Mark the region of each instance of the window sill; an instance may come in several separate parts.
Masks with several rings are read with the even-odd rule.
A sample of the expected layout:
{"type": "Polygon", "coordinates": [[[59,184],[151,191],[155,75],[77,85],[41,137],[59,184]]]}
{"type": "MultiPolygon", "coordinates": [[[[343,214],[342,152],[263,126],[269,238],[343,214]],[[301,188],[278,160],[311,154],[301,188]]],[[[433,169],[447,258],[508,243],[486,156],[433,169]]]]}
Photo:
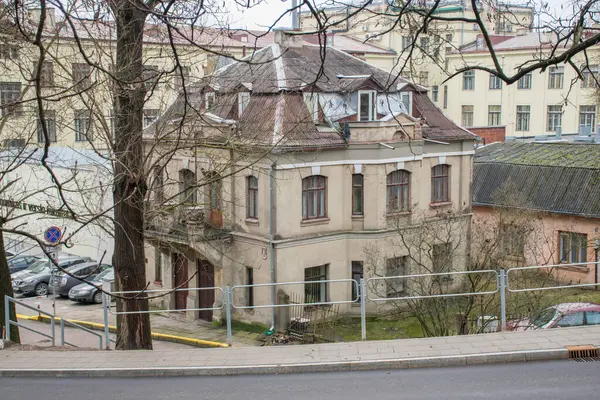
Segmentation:
{"type": "Polygon", "coordinates": [[[328,224],[330,220],[328,217],[323,217],[325,218],[306,219],[301,221],[301,226],[306,226],[317,225],[328,224]]]}
{"type": "Polygon", "coordinates": [[[387,219],[388,218],[397,217],[407,216],[411,214],[411,211],[398,211],[396,212],[390,212],[386,214],[387,219]]]}
{"type": "Polygon", "coordinates": [[[453,205],[451,201],[447,201],[445,202],[433,202],[429,204],[429,207],[432,208],[439,208],[453,205]]]}
{"type": "Polygon", "coordinates": [[[362,220],[364,219],[364,215],[353,215],[350,217],[354,220],[362,220]]]}
{"type": "Polygon", "coordinates": [[[162,281],[154,281],[154,285],[158,287],[163,287],[163,285],[162,281]]]}
{"type": "Polygon", "coordinates": [[[259,221],[258,219],[250,218],[246,218],[245,221],[246,224],[248,225],[257,226],[261,226],[259,225],[259,221]]]}
{"type": "Polygon", "coordinates": [[[559,265],[555,268],[561,268],[559,269],[565,270],[582,273],[588,273],[590,270],[589,266],[588,268],[585,263],[583,263],[579,265],[581,266],[572,265],[568,266],[563,266],[559,265]]]}

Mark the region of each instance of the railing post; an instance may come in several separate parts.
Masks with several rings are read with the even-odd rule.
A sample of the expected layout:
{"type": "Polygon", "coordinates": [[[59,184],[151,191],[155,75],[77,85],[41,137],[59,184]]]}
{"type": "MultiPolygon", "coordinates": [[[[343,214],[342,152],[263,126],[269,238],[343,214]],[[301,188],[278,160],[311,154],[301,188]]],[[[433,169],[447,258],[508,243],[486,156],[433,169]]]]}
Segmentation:
{"type": "Polygon", "coordinates": [[[62,317],[60,320],[60,326],[61,342],[61,346],[64,346],[65,342],[64,337],[64,320],[62,317]]]}
{"type": "Polygon", "coordinates": [[[11,327],[10,320],[10,303],[9,296],[5,295],[4,303],[5,305],[5,335],[4,339],[8,341],[11,337],[10,332],[11,327]]]}
{"type": "MultiPolygon", "coordinates": [[[[56,345],[55,335],[56,337],[55,330],[55,315],[53,315],[50,317],[51,325],[51,332],[52,340],[51,338],[52,346],[54,346],[56,345]]],[[[61,321],[62,323],[62,318],[61,321]]]]}
{"type": "Polygon", "coordinates": [[[361,321],[361,334],[362,340],[366,340],[366,284],[363,277],[360,280],[360,291],[359,289],[360,297],[360,301],[361,321]]]}
{"type": "Polygon", "coordinates": [[[231,301],[230,297],[231,295],[230,287],[226,285],[225,292],[225,301],[226,315],[227,333],[227,337],[228,345],[232,347],[232,340],[231,317],[231,301]]]}
{"type": "Polygon", "coordinates": [[[500,283],[499,287],[500,291],[500,300],[501,322],[501,330],[504,331],[506,330],[506,287],[507,275],[504,269],[501,269],[499,277],[500,283]]]}
{"type": "Polygon", "coordinates": [[[103,311],[104,325],[104,330],[106,350],[110,350],[109,322],[108,317],[108,308],[110,299],[107,294],[107,287],[110,292],[110,282],[104,282],[102,288],[104,292],[102,294],[103,311]]]}

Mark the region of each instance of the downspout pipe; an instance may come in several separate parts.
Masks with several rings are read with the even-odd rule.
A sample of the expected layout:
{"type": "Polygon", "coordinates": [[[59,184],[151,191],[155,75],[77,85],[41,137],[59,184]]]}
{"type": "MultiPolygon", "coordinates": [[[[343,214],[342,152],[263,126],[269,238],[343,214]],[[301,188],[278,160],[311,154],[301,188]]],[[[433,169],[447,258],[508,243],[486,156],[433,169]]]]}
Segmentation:
{"type": "MultiPolygon", "coordinates": [[[[276,283],[275,268],[275,256],[274,233],[275,229],[274,220],[275,197],[274,186],[276,163],[272,163],[269,174],[269,242],[270,274],[271,284],[276,283]]],[[[272,306],[271,327],[269,331],[273,333],[275,330],[276,293],[274,284],[271,287],[271,302],[272,306]]]]}

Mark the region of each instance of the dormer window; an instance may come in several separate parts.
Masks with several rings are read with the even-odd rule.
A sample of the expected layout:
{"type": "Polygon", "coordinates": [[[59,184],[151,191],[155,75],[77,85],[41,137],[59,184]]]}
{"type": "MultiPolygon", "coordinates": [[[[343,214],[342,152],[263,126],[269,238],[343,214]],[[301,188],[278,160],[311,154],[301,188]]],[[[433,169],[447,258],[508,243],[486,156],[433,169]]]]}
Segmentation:
{"type": "Polygon", "coordinates": [[[408,115],[412,116],[412,92],[400,92],[400,100],[404,106],[406,110],[408,115]]]}
{"type": "Polygon", "coordinates": [[[206,93],[205,94],[205,109],[207,112],[211,109],[214,104],[215,100],[215,93],[213,92],[208,92],[206,93]]]}
{"type": "Polygon", "coordinates": [[[372,121],[376,120],[376,112],[375,107],[376,91],[358,91],[358,108],[359,112],[358,119],[360,121],[372,121]]]}
{"type": "Polygon", "coordinates": [[[248,92],[239,92],[238,95],[238,117],[241,117],[244,112],[250,101],[250,93],[248,92]]]}

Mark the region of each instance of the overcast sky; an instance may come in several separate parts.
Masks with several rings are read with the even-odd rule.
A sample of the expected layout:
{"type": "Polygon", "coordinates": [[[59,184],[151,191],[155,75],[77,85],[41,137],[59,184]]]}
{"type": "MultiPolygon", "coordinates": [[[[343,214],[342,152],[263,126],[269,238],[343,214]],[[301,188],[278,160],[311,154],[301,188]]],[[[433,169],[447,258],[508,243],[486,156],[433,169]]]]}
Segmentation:
{"type": "MultiPolygon", "coordinates": [[[[235,1],[244,2],[248,0],[224,0],[224,3],[227,7],[228,13],[223,14],[220,25],[228,25],[233,28],[260,29],[266,29],[292,6],[292,0],[249,0],[255,3],[259,1],[261,2],[249,9],[238,6],[235,1]]],[[[556,14],[561,14],[565,15],[572,12],[572,4],[575,3],[583,4],[584,0],[530,0],[529,4],[534,4],[539,7],[542,1],[554,9],[556,14]]],[[[291,17],[287,13],[276,26],[279,27],[291,27],[291,17]]],[[[327,2],[331,2],[333,0],[313,0],[313,3],[320,4],[327,2]]],[[[511,1],[518,4],[526,3],[526,1],[520,0],[511,1]]],[[[340,3],[350,2],[353,0],[340,0],[340,3]]],[[[362,3],[362,0],[355,0],[355,3],[362,3]]]]}

